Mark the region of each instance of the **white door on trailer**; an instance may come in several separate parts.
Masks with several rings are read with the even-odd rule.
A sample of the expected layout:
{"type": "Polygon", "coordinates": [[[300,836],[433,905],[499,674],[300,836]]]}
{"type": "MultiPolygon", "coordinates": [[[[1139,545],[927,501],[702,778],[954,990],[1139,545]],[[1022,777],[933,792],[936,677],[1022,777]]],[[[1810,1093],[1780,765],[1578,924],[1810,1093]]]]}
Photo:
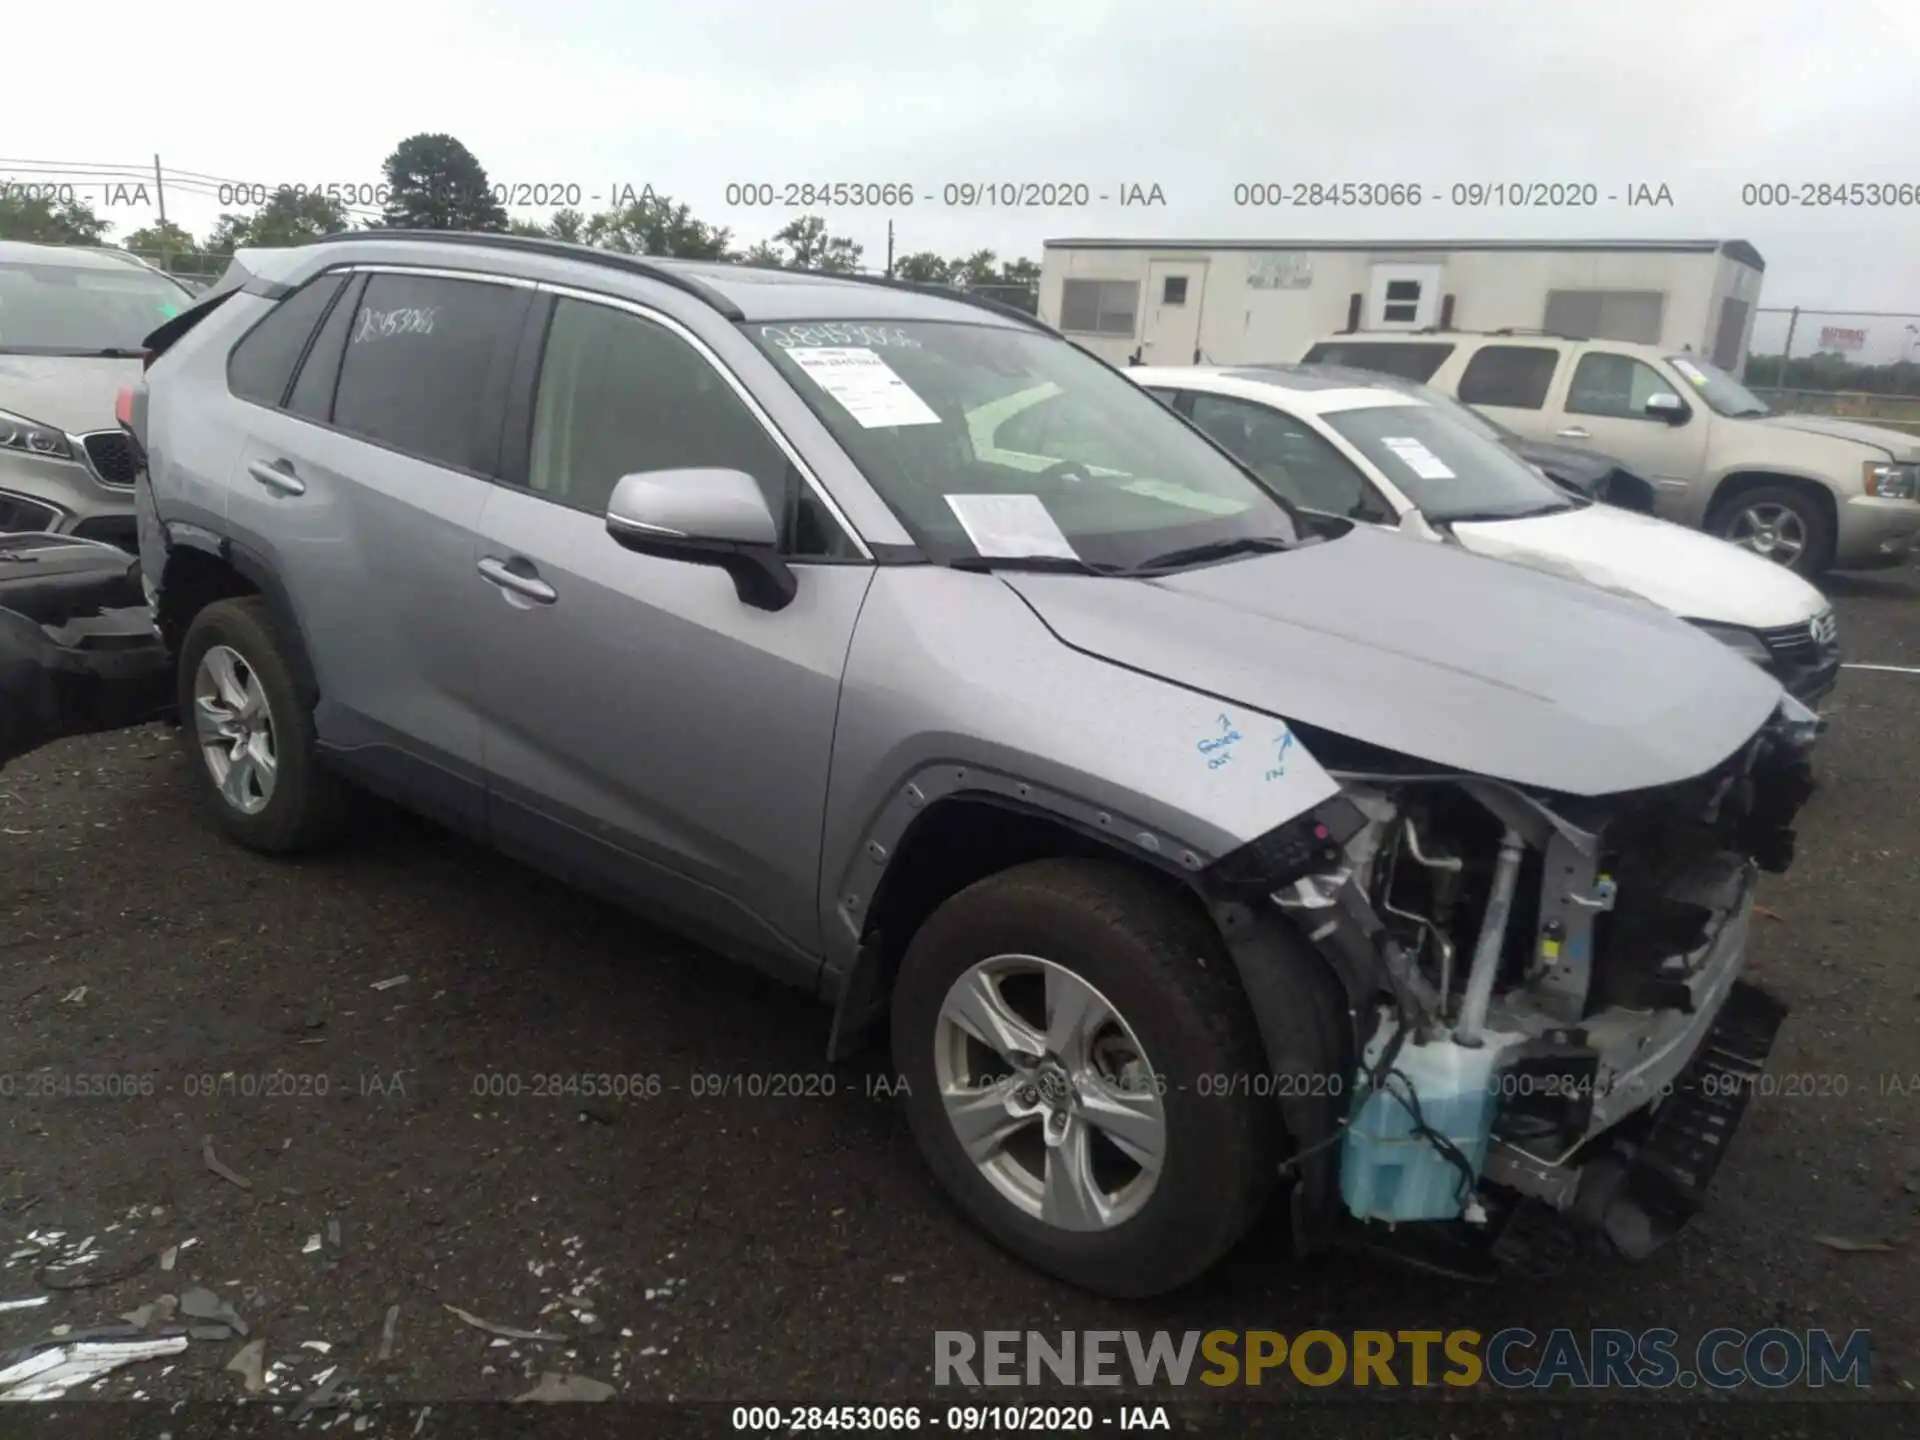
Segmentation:
{"type": "Polygon", "coordinates": [[[1199,363],[1198,353],[1201,315],[1207,265],[1206,261],[1150,261],[1144,298],[1143,359],[1147,364],[1184,365],[1199,363]]]}

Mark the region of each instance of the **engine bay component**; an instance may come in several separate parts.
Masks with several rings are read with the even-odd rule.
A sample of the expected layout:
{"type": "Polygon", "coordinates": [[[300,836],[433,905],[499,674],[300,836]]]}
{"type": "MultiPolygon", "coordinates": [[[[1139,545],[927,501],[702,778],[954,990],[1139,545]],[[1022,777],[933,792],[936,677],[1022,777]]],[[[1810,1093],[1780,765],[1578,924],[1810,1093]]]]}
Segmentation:
{"type": "MultiPolygon", "coordinates": [[[[1332,770],[1343,792],[1304,819],[1311,827],[1271,848],[1287,867],[1267,866],[1272,902],[1299,924],[1354,998],[1356,1067],[1342,1133],[1338,1188],[1345,1212],[1365,1225],[1431,1222],[1479,1227],[1533,1203],[1601,1227],[1630,1253],[1671,1232],[1699,1186],[1644,1178],[1668,1150],[1710,1147],[1676,1093],[1718,1026],[1766,1036],[1744,1047],[1763,1061],[1773,1028],[1736,1020],[1728,997],[1752,990],[1739,984],[1757,876],[1791,860],[1794,821],[1813,789],[1808,753],[1821,728],[1811,712],[1786,698],[1769,724],[1713,770],[1677,784],[1598,798],[1553,795],[1475,776],[1393,769],[1332,770]],[[1660,1132],[1664,1151],[1634,1137],[1660,1132]]],[[[1239,880],[1247,889],[1263,867],[1251,852],[1239,880]]]]}

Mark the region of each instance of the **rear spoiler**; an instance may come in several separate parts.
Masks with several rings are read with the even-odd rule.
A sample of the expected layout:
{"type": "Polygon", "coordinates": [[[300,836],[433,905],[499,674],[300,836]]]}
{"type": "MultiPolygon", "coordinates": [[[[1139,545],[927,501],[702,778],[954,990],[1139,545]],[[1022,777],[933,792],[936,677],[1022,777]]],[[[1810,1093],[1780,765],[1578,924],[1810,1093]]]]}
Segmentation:
{"type": "Polygon", "coordinates": [[[150,368],[151,364],[235,293],[245,290],[255,293],[266,293],[277,299],[286,289],[275,285],[263,290],[264,285],[236,254],[222,274],[193,304],[159,326],[144,339],[144,366],[150,368]]]}

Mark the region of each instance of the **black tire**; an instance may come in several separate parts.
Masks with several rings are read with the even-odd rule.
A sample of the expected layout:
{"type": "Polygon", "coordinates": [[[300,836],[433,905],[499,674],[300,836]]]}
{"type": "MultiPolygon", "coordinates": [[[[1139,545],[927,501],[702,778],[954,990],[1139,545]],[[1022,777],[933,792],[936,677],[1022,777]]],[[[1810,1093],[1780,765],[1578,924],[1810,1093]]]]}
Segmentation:
{"type": "Polygon", "coordinates": [[[337,837],[349,817],[349,794],[344,782],[318,765],[312,711],[303,701],[264,601],[255,596],[213,602],[196,615],[182,643],[178,668],[180,734],[200,799],[225,834],[248,848],[267,854],[290,854],[317,848],[337,837]],[[273,788],[263,809],[248,815],[228,801],[220,792],[200,745],[196,724],[195,680],[201,660],[215,645],[230,647],[256,676],[271,715],[276,765],[273,788]]]}
{"type": "Polygon", "coordinates": [[[1766,485],[1748,489],[1717,505],[1709,529],[1720,538],[1733,540],[1742,517],[1754,508],[1777,506],[1792,513],[1806,537],[1804,546],[1796,560],[1786,567],[1805,578],[1813,579],[1831,568],[1834,551],[1833,527],[1822,501],[1808,489],[1789,485],[1766,485]]]}
{"type": "Polygon", "coordinates": [[[1102,1294],[1133,1299],[1163,1293],[1200,1276],[1243,1238],[1275,1185],[1279,1132],[1271,1099],[1221,1094],[1201,1076],[1258,1075],[1266,1068],[1252,1014],[1219,937],[1206,917],[1120,863],[1053,858],[1025,864],[974,884],[942,904],[911,939],[892,996],[893,1062],[908,1084],[905,1101],[911,1128],[932,1171],[967,1215],[1009,1250],[1043,1271],[1102,1294]],[[1005,1198],[968,1157],[941,1103],[934,1059],[937,1020],[951,985],[975,963],[1003,953],[1039,956],[1059,963],[1104,995],[1126,1019],[1162,1081],[1167,1153],[1157,1183],[1137,1213],[1109,1229],[1072,1231],[1046,1222],[1005,1198]]]}

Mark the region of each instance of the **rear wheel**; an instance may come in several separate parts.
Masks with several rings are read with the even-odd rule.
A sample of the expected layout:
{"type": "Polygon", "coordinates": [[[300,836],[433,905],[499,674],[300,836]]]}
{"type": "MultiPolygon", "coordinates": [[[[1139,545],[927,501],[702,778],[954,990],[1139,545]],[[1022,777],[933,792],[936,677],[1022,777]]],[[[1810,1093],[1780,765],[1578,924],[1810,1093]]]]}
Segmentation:
{"type": "Polygon", "coordinates": [[[197,789],[216,821],[228,835],[247,847],[269,853],[289,853],[314,847],[336,836],[348,815],[345,783],[318,766],[311,711],[303,704],[264,602],[254,596],[210,603],[193,619],[182,644],[179,663],[181,738],[190,755],[197,789]]]}
{"type": "Polygon", "coordinates": [[[1830,566],[1833,548],[1832,528],[1820,499],[1804,489],[1784,485],[1755,487],[1718,506],[1711,529],[1723,539],[1807,577],[1817,576],[1830,566]]]}
{"type": "Polygon", "coordinates": [[[1120,864],[1047,859],[985,879],[945,902],[914,935],[891,1002],[894,1057],[906,1080],[909,1121],[929,1166],[965,1212],[1007,1248],[1048,1273],[1107,1294],[1145,1297],[1199,1276],[1242,1238],[1274,1183],[1275,1137],[1270,1105],[1228,1077],[1254,1077],[1263,1053],[1231,964],[1206,918],[1120,864]]]}

